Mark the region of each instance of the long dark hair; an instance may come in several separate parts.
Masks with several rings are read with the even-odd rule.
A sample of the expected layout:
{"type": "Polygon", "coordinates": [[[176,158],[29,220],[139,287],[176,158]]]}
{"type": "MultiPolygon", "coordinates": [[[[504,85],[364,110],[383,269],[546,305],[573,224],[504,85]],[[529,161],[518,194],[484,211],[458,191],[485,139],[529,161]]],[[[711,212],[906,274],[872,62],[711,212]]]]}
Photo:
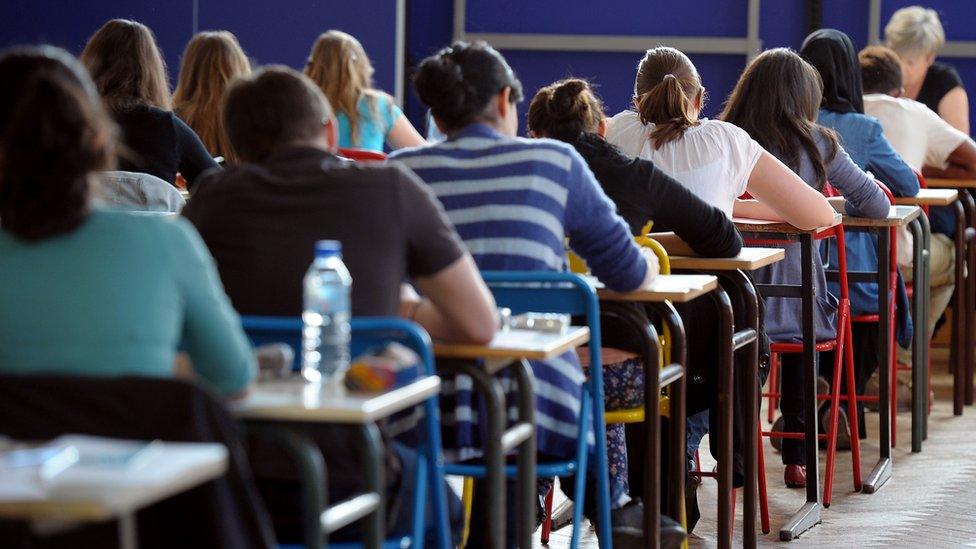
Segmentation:
{"type": "Polygon", "coordinates": [[[652,142],[656,150],[667,143],[681,138],[685,130],[699,123],[697,118],[692,116],[690,112],[699,98],[704,102],[704,92],[698,72],[688,57],[674,48],[660,46],[647,51],[640,63],[636,77],[633,104],[643,124],[654,123],[655,127],[651,134],[652,142]]]}
{"type": "Polygon", "coordinates": [[[107,22],[89,39],[80,57],[109,108],[114,111],[125,110],[135,106],[151,106],[171,110],[172,103],[166,66],[152,31],[142,23],[121,19],[115,19],[107,22]]]}
{"type": "Polygon", "coordinates": [[[105,113],[95,87],[77,61],[65,51],[48,46],[13,48],[0,55],[0,87],[0,227],[14,235],[26,240],[38,240],[67,232],[82,224],[88,212],[89,177],[92,172],[111,168],[115,157],[114,149],[115,129],[105,113]]]}
{"type": "Polygon", "coordinates": [[[480,121],[489,121],[490,116],[486,111],[494,97],[506,87],[510,88],[509,100],[513,105],[523,99],[522,85],[502,55],[485,42],[468,43],[459,41],[427,58],[421,63],[414,78],[414,86],[422,102],[430,107],[432,115],[450,132],[480,121]]]}
{"type": "Polygon", "coordinates": [[[761,145],[776,155],[795,172],[799,173],[801,150],[811,160],[816,176],[815,187],[820,191],[826,182],[826,164],[832,160],[838,149],[838,142],[834,132],[815,123],[822,98],[822,82],[816,70],[793,51],[785,48],[767,50],[754,59],[744,71],[726,103],[721,119],[739,126],[761,145]],[[829,153],[825,160],[814,137],[819,133],[828,141],[829,153]]]}

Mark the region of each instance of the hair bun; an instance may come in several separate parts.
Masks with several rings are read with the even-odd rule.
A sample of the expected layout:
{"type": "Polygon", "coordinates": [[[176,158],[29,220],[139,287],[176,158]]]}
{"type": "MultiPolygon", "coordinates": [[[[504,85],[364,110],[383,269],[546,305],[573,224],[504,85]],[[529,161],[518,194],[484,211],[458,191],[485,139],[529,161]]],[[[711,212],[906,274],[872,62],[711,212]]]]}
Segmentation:
{"type": "Polygon", "coordinates": [[[548,102],[548,107],[552,116],[558,120],[569,120],[578,118],[589,109],[588,103],[581,95],[590,88],[586,81],[579,79],[569,79],[554,88],[548,102]]]}

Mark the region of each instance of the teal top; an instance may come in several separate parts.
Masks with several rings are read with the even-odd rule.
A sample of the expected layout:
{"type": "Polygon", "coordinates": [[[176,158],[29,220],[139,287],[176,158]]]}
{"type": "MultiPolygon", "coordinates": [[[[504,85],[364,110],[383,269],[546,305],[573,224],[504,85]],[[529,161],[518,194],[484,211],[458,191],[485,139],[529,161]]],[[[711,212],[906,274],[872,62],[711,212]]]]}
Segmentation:
{"type": "Polygon", "coordinates": [[[26,242],[0,229],[0,371],[18,373],[61,373],[65,374],[173,376],[176,349],[187,350],[198,375],[221,394],[241,392],[255,376],[255,360],[238,318],[223,289],[213,260],[196,231],[185,220],[96,209],[76,230],[37,242],[26,242]]]}
{"type": "Polygon", "coordinates": [[[339,112],[336,117],[338,122],[339,132],[339,147],[346,148],[357,148],[383,152],[387,136],[392,129],[397,119],[404,115],[402,111],[393,101],[391,97],[383,93],[377,94],[365,95],[358,101],[357,108],[359,112],[358,142],[354,142],[350,130],[349,118],[345,113],[339,112]],[[375,100],[375,113],[370,104],[375,100]]]}

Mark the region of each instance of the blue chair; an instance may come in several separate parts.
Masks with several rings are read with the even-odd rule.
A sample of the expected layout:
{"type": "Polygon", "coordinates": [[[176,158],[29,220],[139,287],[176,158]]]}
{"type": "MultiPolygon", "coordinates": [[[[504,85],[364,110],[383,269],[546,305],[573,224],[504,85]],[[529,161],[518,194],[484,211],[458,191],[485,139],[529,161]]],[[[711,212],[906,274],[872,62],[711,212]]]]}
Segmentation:
{"type": "MultiPolygon", "coordinates": [[[[451,545],[446,494],[444,490],[444,467],[441,437],[438,400],[436,396],[424,401],[424,430],[415,473],[415,496],[413,502],[414,513],[411,537],[386,540],[381,546],[390,549],[415,546],[423,546],[425,534],[425,515],[428,485],[433,491],[433,511],[436,522],[438,549],[449,549],[451,545]]],[[[415,351],[421,358],[421,375],[435,375],[434,360],[431,342],[427,333],[416,324],[399,318],[378,317],[374,318],[352,318],[351,323],[352,340],[350,345],[351,355],[355,356],[372,346],[391,341],[399,342],[415,351]]],[[[302,345],[302,320],[296,317],[268,317],[246,316],[241,319],[244,330],[254,345],[281,342],[291,345],[299,356],[302,345]]],[[[358,543],[337,543],[329,546],[349,549],[363,547],[358,543]]],[[[313,544],[317,548],[326,544],[326,536],[322,536],[322,543],[313,544]]],[[[306,498],[306,506],[315,504],[314,498],[306,498]]],[[[313,516],[319,517],[324,509],[316,509],[313,516]]],[[[306,547],[313,547],[311,540],[306,540],[306,547]]],[[[295,370],[300,364],[300,358],[296,357],[295,370]]]]}
{"type": "MultiPolygon", "coordinates": [[[[591,363],[590,376],[584,386],[579,422],[578,441],[575,458],[569,460],[537,464],[537,474],[544,477],[575,475],[573,494],[574,505],[573,530],[570,547],[578,547],[584,505],[585,481],[589,455],[586,434],[592,426],[595,439],[594,470],[598,472],[598,536],[602,547],[612,547],[611,537],[608,465],[604,416],[604,399],[602,375],[600,318],[599,301],[593,288],[583,277],[572,273],[550,272],[482,271],[482,277],[492,292],[498,306],[511,309],[513,315],[529,312],[542,312],[585,316],[590,332],[589,350],[591,363]]],[[[487,473],[485,465],[447,464],[444,470],[449,474],[483,478],[487,473]]],[[[505,472],[510,479],[517,475],[516,467],[508,466],[505,472]]]]}

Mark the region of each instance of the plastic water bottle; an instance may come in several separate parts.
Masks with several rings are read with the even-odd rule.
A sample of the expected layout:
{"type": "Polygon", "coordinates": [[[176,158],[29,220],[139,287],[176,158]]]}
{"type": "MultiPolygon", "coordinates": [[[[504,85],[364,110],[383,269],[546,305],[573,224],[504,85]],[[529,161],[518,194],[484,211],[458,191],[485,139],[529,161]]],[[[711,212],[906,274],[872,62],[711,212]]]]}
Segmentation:
{"type": "Polygon", "coordinates": [[[332,240],[323,240],[316,243],[315,258],[304,279],[304,296],[302,374],[309,382],[320,382],[340,388],[350,364],[350,333],[351,291],[352,279],[342,260],[341,242],[332,240]]]}

